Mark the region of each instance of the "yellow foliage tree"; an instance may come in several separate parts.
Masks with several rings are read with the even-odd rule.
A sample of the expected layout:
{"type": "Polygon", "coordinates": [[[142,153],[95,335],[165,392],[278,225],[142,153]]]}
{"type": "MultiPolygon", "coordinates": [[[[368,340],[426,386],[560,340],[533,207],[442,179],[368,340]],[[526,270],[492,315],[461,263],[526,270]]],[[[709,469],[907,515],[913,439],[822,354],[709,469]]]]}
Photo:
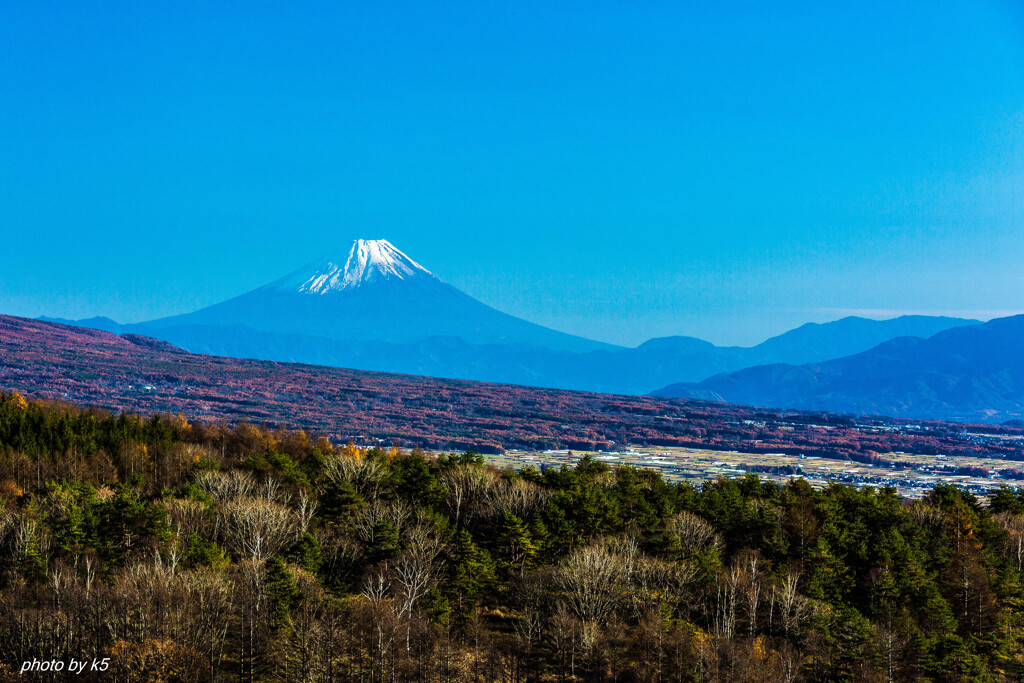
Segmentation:
{"type": "Polygon", "coordinates": [[[114,644],[109,652],[112,665],[118,670],[118,679],[130,683],[188,683],[208,679],[209,664],[202,654],[191,648],[178,644],[171,640],[148,639],[140,643],[132,643],[122,640],[114,644]]]}
{"type": "Polygon", "coordinates": [[[0,482],[0,507],[2,507],[4,501],[13,501],[23,495],[23,489],[13,480],[8,479],[0,482]]]}
{"type": "Polygon", "coordinates": [[[365,456],[365,449],[358,448],[353,442],[349,441],[341,450],[341,455],[346,458],[357,462],[363,460],[365,456]]]}
{"type": "Polygon", "coordinates": [[[333,445],[329,439],[324,436],[320,436],[317,440],[314,447],[324,454],[328,454],[333,453],[334,449],[333,445]]]}

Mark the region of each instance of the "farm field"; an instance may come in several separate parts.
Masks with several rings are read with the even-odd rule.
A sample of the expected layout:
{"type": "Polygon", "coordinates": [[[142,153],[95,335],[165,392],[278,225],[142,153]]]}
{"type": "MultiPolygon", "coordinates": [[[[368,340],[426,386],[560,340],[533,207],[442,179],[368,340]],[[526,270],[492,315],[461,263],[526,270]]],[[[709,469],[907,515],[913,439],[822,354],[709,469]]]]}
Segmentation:
{"type": "Polygon", "coordinates": [[[737,479],[752,473],[762,479],[782,483],[796,477],[804,477],[813,487],[822,488],[833,482],[857,486],[894,487],[903,498],[923,498],[937,483],[954,484],[984,499],[991,491],[1005,485],[1015,488],[1024,486],[1018,473],[1019,462],[1007,459],[901,453],[880,454],[880,458],[890,464],[873,464],[811,456],[699,449],[650,447],[617,452],[555,450],[539,451],[512,450],[502,454],[486,456],[486,461],[499,467],[523,468],[531,465],[540,469],[564,465],[573,466],[586,456],[613,466],[622,465],[654,469],[671,482],[686,482],[697,485],[720,478],[737,479]]]}

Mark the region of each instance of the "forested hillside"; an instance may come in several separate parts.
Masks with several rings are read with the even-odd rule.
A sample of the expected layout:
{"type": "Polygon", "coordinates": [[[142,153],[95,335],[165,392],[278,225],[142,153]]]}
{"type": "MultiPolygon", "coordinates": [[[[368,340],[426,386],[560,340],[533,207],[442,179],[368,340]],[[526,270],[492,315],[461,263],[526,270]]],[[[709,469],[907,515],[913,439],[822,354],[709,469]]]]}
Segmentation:
{"type": "Polygon", "coordinates": [[[121,681],[753,681],[1018,680],[1024,670],[1024,591],[1024,498],[1004,488],[988,507],[953,487],[937,487],[925,501],[907,503],[890,491],[833,486],[818,492],[799,480],[782,487],[748,478],[696,487],[668,484],[652,471],[609,467],[586,459],[573,469],[497,471],[471,452],[434,456],[417,451],[339,447],[301,432],[191,422],[180,416],[115,415],[0,393],[0,674],[14,681],[24,660],[110,657],[111,672],[121,681]]]}
{"type": "Polygon", "coordinates": [[[508,448],[598,450],[643,445],[737,451],[743,453],[789,453],[843,460],[873,461],[889,452],[931,453],[1024,460],[1021,440],[1021,428],[897,420],[758,408],[688,400],[596,394],[237,359],[191,354],[151,338],[110,333],[0,315],[0,386],[36,396],[148,415],[167,412],[234,424],[241,421],[313,430],[338,442],[401,444],[439,450],[470,450],[497,454],[508,448]],[[999,438],[979,440],[970,433],[981,431],[999,438]]]}

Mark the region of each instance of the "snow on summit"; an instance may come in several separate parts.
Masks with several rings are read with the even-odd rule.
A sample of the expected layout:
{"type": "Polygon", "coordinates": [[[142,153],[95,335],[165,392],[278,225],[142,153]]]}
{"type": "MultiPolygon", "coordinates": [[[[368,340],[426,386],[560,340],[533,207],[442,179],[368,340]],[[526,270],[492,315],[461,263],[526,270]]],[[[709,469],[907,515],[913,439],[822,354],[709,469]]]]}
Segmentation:
{"type": "MultiPolygon", "coordinates": [[[[172,331],[168,340],[206,350],[223,349],[254,358],[320,362],[327,360],[342,367],[364,367],[362,344],[373,340],[406,346],[436,337],[460,339],[470,345],[526,345],[559,350],[597,350],[606,345],[545,328],[494,309],[441,280],[385,240],[358,240],[332,257],[317,260],[277,280],[225,301],[192,312],[147,323],[147,329],[172,331]],[[360,346],[342,348],[331,341],[360,342],[360,346]]],[[[393,350],[399,359],[418,358],[419,350],[393,350]]]]}
{"type": "Polygon", "coordinates": [[[333,258],[309,265],[273,284],[274,289],[282,290],[286,289],[306,294],[325,294],[346,290],[365,284],[392,279],[403,280],[422,275],[436,278],[432,273],[409,257],[386,240],[359,240],[354,241],[345,259],[333,258]]]}

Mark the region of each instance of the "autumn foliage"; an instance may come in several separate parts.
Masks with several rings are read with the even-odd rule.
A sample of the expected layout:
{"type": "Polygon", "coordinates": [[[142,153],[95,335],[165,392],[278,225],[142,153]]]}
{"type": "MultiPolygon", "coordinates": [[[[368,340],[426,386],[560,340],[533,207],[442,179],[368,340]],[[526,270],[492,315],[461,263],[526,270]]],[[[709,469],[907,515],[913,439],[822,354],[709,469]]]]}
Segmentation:
{"type": "Polygon", "coordinates": [[[336,445],[317,436],[245,423],[231,426],[171,415],[113,414],[8,395],[0,396],[0,676],[33,658],[110,658],[110,674],[84,674],[79,680],[172,681],[955,681],[1019,680],[1024,669],[1024,496],[1003,488],[986,505],[956,487],[936,486],[923,501],[903,501],[891,490],[833,485],[817,491],[799,478],[782,487],[750,476],[696,487],[666,483],[655,471],[610,467],[587,457],[571,468],[496,470],[471,451],[433,455],[410,449],[336,445]]]}

